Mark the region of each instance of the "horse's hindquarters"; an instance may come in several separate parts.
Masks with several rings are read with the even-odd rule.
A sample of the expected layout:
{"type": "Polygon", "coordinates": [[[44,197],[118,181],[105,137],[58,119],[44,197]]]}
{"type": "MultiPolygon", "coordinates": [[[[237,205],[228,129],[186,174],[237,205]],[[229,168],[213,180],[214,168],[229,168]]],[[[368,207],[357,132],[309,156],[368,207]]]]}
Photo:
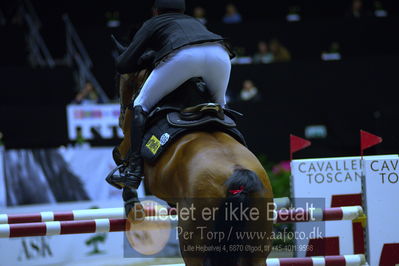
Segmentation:
{"type": "Polygon", "coordinates": [[[181,253],[187,265],[201,265],[206,260],[214,265],[264,265],[267,256],[271,250],[271,237],[273,221],[268,219],[273,207],[273,195],[269,180],[266,173],[257,159],[247,148],[228,135],[220,132],[211,133],[207,132],[196,132],[185,135],[172,144],[154,165],[147,165],[146,170],[147,185],[153,194],[167,201],[178,203],[179,225],[177,230],[180,244],[181,253]]]}

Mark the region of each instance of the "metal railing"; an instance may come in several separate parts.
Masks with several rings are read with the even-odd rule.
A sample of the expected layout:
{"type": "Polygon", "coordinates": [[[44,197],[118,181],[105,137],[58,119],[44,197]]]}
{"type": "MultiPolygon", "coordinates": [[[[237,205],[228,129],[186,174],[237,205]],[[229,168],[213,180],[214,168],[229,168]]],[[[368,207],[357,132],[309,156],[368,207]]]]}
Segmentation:
{"type": "Polygon", "coordinates": [[[33,67],[39,66],[42,67],[48,67],[52,68],[56,65],[54,60],[49,51],[40,33],[41,23],[30,1],[25,0],[20,7],[19,11],[24,21],[28,27],[27,41],[29,50],[29,61],[33,67]]]}
{"type": "MultiPolygon", "coordinates": [[[[28,60],[33,67],[48,67],[52,68],[58,65],[65,65],[74,68],[77,86],[79,89],[84,88],[85,84],[88,82],[92,83],[96,91],[101,102],[105,103],[110,101],[108,97],[92,72],[93,63],[79,36],[76,31],[67,14],[63,14],[63,20],[65,24],[66,38],[66,53],[64,58],[60,60],[54,60],[40,32],[42,24],[30,0],[23,0],[18,8],[19,16],[23,19],[27,26],[28,32],[26,37],[29,51],[28,60]]],[[[0,25],[2,20],[2,14],[0,10],[0,25]]]]}
{"type": "Polygon", "coordinates": [[[32,20],[36,25],[39,29],[42,25],[42,24],[37,14],[35,9],[30,1],[31,0],[24,0],[22,3],[23,6],[29,15],[31,16],[32,20]]]}
{"type": "Polygon", "coordinates": [[[66,34],[66,51],[65,62],[70,66],[76,67],[76,76],[79,87],[83,88],[86,82],[91,82],[99,96],[100,100],[104,103],[109,102],[109,98],[108,97],[99,83],[92,73],[91,69],[93,65],[88,53],[78,35],[74,27],[67,14],[63,14],[63,19],[65,24],[66,34]]]}

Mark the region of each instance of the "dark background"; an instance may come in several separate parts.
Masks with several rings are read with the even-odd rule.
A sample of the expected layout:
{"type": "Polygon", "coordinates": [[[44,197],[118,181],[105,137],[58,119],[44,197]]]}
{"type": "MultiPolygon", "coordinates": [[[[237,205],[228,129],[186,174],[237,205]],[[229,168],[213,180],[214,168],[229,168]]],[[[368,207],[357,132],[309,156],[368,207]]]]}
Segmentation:
{"type": "MultiPolygon", "coordinates": [[[[278,38],[292,54],[292,62],[263,65],[233,65],[228,94],[232,97],[231,106],[245,114],[239,126],[243,132],[252,151],[258,154],[264,154],[273,161],[289,159],[288,142],[290,132],[303,137],[306,125],[321,124],[327,126],[328,136],[324,139],[314,139],[311,147],[298,153],[297,157],[359,155],[359,130],[364,129],[385,138],[383,143],[371,149],[366,153],[398,153],[399,147],[398,127],[399,115],[397,102],[399,45],[398,39],[399,13],[399,1],[382,1],[389,14],[388,18],[369,17],[358,19],[350,19],[346,15],[352,1],[234,1],[245,21],[237,25],[224,25],[221,21],[227,1],[188,1],[187,13],[191,14],[193,6],[201,5],[207,9],[208,29],[229,38],[234,47],[242,47],[249,56],[256,51],[257,41],[278,38]],[[262,97],[261,102],[242,102],[236,100],[245,79],[253,79],[262,97]],[[336,62],[322,62],[319,55],[333,42],[340,42],[343,60],[336,62]],[[300,5],[302,21],[293,23],[286,22],[285,18],[289,5],[300,5]]],[[[54,147],[67,144],[66,105],[71,102],[76,93],[72,69],[60,66],[52,69],[30,67],[27,61],[27,52],[25,39],[26,25],[11,22],[19,1],[2,1],[0,7],[8,21],[0,29],[0,131],[4,133],[5,148],[33,148],[54,147]]],[[[62,58],[65,54],[65,31],[61,16],[67,12],[94,63],[93,72],[110,98],[116,100],[118,96],[114,84],[115,69],[111,51],[110,33],[116,34],[121,40],[127,41],[129,33],[134,32],[150,14],[151,1],[55,1],[36,0],[32,2],[42,23],[41,33],[54,58],[62,58]],[[120,12],[121,26],[117,29],[106,28],[105,12],[116,10],[120,12]]],[[[93,142],[93,145],[116,145],[119,140],[93,142]]],[[[372,1],[364,1],[367,8],[372,11],[372,1]]]]}

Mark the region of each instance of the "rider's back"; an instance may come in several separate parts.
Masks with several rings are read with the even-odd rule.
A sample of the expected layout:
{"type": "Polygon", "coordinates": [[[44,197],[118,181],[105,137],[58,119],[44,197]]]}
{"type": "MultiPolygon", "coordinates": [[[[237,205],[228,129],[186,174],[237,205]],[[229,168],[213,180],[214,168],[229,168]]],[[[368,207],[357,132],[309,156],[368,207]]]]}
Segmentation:
{"type": "MultiPolygon", "coordinates": [[[[153,64],[157,64],[166,56],[175,50],[188,45],[210,42],[216,42],[226,40],[221,36],[211,32],[200,22],[196,19],[190,16],[180,13],[166,13],[156,16],[155,16],[146,21],[134,37],[133,44],[128,47],[128,52],[119,58],[117,64],[118,73],[126,73],[136,71],[138,66],[135,63],[139,57],[143,54],[145,50],[151,50],[155,51],[153,64]]],[[[230,56],[233,57],[233,53],[229,48],[230,56]]]]}
{"type": "Polygon", "coordinates": [[[203,24],[193,17],[179,13],[166,13],[151,18],[145,22],[143,26],[151,36],[149,40],[151,48],[157,51],[162,50],[165,46],[169,46],[169,48],[176,49],[188,44],[201,43],[201,42],[223,40],[224,38],[217,34],[210,32],[203,24]]]}

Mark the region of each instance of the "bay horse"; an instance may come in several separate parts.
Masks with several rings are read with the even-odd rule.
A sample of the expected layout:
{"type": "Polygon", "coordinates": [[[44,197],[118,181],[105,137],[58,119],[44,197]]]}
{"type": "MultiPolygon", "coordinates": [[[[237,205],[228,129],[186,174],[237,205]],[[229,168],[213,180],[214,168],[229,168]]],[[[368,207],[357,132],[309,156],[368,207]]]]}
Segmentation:
{"type": "MultiPolygon", "coordinates": [[[[190,266],[211,265],[266,265],[266,259],[271,250],[272,241],[271,237],[273,221],[265,214],[273,208],[273,194],[268,175],[257,158],[248,148],[226,133],[218,131],[211,132],[199,130],[185,134],[173,142],[154,164],[145,162],[144,169],[144,180],[146,188],[155,196],[170,203],[170,199],[218,199],[220,207],[227,202],[246,203],[253,202],[253,199],[260,199],[263,205],[256,223],[250,230],[262,233],[263,237],[258,238],[251,243],[261,247],[262,251],[253,256],[243,255],[243,244],[246,244],[246,240],[240,240],[236,238],[219,240],[220,244],[228,244],[229,253],[218,252],[206,252],[201,256],[189,256],[182,248],[188,245],[204,245],[207,240],[197,232],[189,238],[179,237],[180,247],[185,264],[190,266]]],[[[118,79],[122,107],[129,105],[148,76],[148,70],[143,70],[137,73],[121,75],[118,79]]],[[[119,121],[124,133],[124,138],[120,145],[114,149],[114,155],[121,160],[127,156],[130,146],[130,125],[132,117],[131,111],[127,108],[126,113],[122,112],[119,121]]],[[[230,226],[235,226],[235,232],[249,230],[245,225],[247,221],[226,221],[219,214],[214,221],[214,229],[227,232],[230,226]]],[[[186,232],[195,231],[198,222],[191,220],[182,223],[179,218],[179,224],[186,232]]],[[[171,202],[175,204],[179,202],[171,202]]]]}

